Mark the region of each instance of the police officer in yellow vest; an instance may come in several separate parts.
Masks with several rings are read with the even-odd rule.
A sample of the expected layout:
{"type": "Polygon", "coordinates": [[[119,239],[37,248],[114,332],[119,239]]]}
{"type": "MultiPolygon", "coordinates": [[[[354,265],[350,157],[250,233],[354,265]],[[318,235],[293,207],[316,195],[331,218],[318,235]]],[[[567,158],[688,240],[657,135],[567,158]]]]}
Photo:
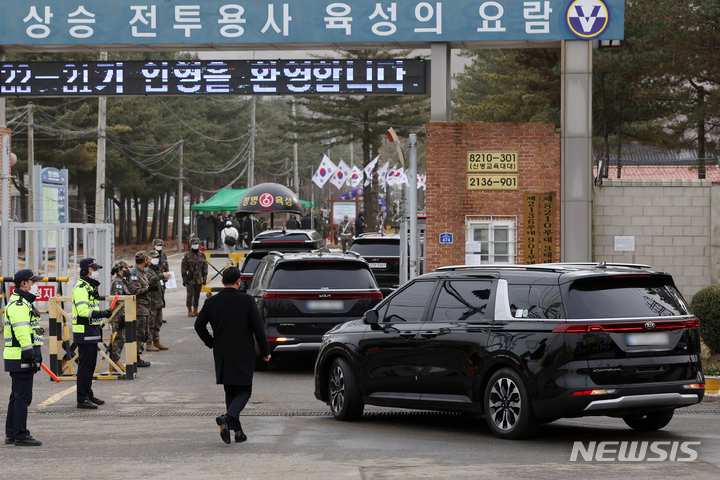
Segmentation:
{"type": "Polygon", "coordinates": [[[99,269],[104,268],[91,258],[85,258],[80,261],[80,278],[72,293],[73,311],[73,341],[78,346],[79,364],[77,375],[77,408],[94,409],[106,402],[94,396],[92,389],[92,382],[97,360],[97,343],[102,340],[102,329],[104,322],[104,318],[109,318],[112,314],[111,310],[100,310],[99,303],[100,296],[98,292],[98,285],[99,269]]]}
{"type": "Polygon", "coordinates": [[[4,326],[4,350],[3,354],[5,371],[9,372],[12,379],[12,389],[7,411],[5,444],[13,444],[17,446],[41,446],[42,442],[32,437],[27,428],[27,420],[28,408],[31,403],[34,374],[39,371],[42,360],[41,347],[43,343],[43,330],[39,324],[40,319],[39,312],[32,306],[39,289],[34,283],[43,279],[28,269],[18,270],[14,277],[15,289],[9,300],[5,311],[4,326]]]}

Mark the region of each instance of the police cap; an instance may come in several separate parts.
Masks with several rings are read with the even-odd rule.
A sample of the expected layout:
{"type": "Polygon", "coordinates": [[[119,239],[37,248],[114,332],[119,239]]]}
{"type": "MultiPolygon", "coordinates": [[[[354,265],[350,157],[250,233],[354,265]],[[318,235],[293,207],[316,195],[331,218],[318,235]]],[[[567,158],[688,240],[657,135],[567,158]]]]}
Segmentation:
{"type": "Polygon", "coordinates": [[[24,281],[30,281],[28,280],[38,281],[42,280],[43,277],[34,274],[34,272],[30,269],[23,269],[16,272],[13,279],[14,283],[18,284],[24,281]]]}
{"type": "Polygon", "coordinates": [[[94,258],[85,258],[81,260],[80,259],[79,265],[81,269],[90,268],[99,269],[103,268],[102,266],[98,264],[94,258]]]}

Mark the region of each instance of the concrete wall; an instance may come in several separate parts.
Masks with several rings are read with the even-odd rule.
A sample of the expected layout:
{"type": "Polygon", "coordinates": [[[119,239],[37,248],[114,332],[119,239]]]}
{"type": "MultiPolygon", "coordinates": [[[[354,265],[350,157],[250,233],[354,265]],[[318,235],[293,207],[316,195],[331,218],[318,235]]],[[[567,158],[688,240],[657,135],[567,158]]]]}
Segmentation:
{"type": "Polygon", "coordinates": [[[666,271],[672,275],[679,289],[688,301],[700,289],[718,282],[718,260],[720,256],[720,221],[715,220],[720,212],[720,185],[712,185],[711,180],[639,180],[605,179],[602,187],[593,187],[593,261],[639,263],[651,265],[655,270],[666,271]],[[615,236],[633,236],[635,240],[635,252],[615,251],[615,236]]]}

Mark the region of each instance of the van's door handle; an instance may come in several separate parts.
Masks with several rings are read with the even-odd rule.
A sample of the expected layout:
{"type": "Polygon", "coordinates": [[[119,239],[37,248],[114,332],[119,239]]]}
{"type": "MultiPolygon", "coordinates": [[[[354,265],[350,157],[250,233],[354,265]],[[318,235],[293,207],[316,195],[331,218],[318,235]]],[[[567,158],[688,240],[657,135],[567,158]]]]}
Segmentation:
{"type": "Polygon", "coordinates": [[[403,333],[399,333],[400,337],[407,339],[410,339],[415,337],[416,336],[416,332],[407,332],[403,333]]]}
{"type": "Polygon", "coordinates": [[[426,332],[421,334],[422,337],[428,339],[434,338],[438,336],[438,333],[428,332],[426,332]]]}

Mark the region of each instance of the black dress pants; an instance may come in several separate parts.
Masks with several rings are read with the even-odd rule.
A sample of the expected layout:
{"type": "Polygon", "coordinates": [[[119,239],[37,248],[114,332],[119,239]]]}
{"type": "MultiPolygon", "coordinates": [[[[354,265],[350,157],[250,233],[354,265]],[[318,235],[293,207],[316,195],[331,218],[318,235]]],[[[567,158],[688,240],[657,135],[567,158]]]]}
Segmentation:
{"type": "Polygon", "coordinates": [[[22,440],[31,433],[27,430],[27,418],[29,405],[31,404],[34,372],[30,371],[24,372],[9,372],[12,379],[12,388],[9,400],[6,421],[6,437],[22,440]]]}
{"type": "Polygon", "coordinates": [[[226,403],[227,411],[226,415],[228,422],[228,429],[236,431],[242,431],[241,425],[239,420],[239,416],[249,400],[252,390],[252,386],[234,385],[224,385],[226,397],[226,403]]]}
{"type": "Polygon", "coordinates": [[[90,400],[94,395],[92,389],[92,382],[97,360],[97,343],[84,343],[78,344],[79,364],[77,375],[77,402],[80,403],[86,400],[90,400]]]}

